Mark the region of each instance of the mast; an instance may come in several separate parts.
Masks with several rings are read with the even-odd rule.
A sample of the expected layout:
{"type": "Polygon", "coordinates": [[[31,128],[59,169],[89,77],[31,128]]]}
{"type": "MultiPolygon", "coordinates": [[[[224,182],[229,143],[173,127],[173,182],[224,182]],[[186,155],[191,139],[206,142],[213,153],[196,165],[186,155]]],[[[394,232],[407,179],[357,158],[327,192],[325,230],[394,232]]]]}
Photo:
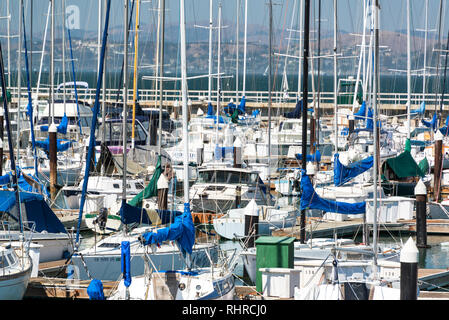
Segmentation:
{"type": "Polygon", "coordinates": [[[236,16],[237,14],[236,20],[237,18],[236,27],[236,87],[235,85],[236,91],[236,103],[238,102],[239,96],[238,97],[239,89],[239,14],[240,0],[235,0],[237,1],[236,10],[236,16]]]}
{"type": "Polygon", "coordinates": [[[187,103],[188,98],[187,85],[187,78],[186,55],[186,47],[185,24],[185,15],[184,0],[180,0],[180,31],[181,53],[181,82],[182,104],[182,132],[183,136],[182,140],[184,145],[184,150],[183,155],[184,159],[183,163],[184,179],[183,177],[184,191],[184,205],[189,207],[189,185],[188,162],[189,147],[188,138],[188,129],[187,116],[188,112],[187,103]]]}
{"type": "Polygon", "coordinates": [[[374,45],[375,43],[374,57],[373,74],[374,72],[373,87],[373,106],[374,148],[374,155],[373,178],[373,188],[374,186],[373,195],[373,243],[374,259],[373,261],[375,268],[373,268],[376,276],[377,256],[377,191],[379,160],[379,151],[377,147],[379,138],[378,136],[377,111],[378,113],[377,104],[378,89],[379,59],[379,9],[378,0],[375,0],[374,15],[374,45]]]}
{"type": "Polygon", "coordinates": [[[268,184],[267,201],[267,205],[270,206],[271,204],[271,192],[270,194],[271,186],[270,172],[271,164],[271,117],[272,95],[271,89],[272,83],[271,85],[272,67],[272,0],[270,0],[269,3],[269,62],[268,85],[268,92],[269,96],[268,105],[268,171],[267,180],[268,184]]]}
{"type": "Polygon", "coordinates": [[[218,130],[219,126],[220,103],[221,93],[221,77],[220,79],[221,65],[221,24],[222,20],[221,13],[222,7],[220,1],[218,11],[218,43],[217,64],[217,100],[216,121],[216,146],[218,146],[219,138],[218,130]]]}
{"type": "Polygon", "coordinates": [[[98,75],[100,65],[101,45],[101,32],[102,12],[102,0],[98,0],[98,17],[97,36],[97,79],[99,75],[99,73],[98,75]]]}
{"type": "MultiPolygon", "coordinates": [[[[309,36],[310,4],[310,0],[305,0],[304,11],[305,16],[304,23],[304,38],[303,69],[302,78],[303,76],[302,87],[303,96],[302,123],[302,169],[306,170],[307,139],[307,115],[308,103],[307,99],[308,95],[308,70],[309,48],[309,36]]],[[[302,209],[300,216],[300,241],[303,245],[305,242],[305,238],[306,234],[305,229],[305,209],[302,209]]]]}
{"type": "Polygon", "coordinates": [[[335,153],[338,153],[338,108],[337,77],[338,77],[337,72],[337,1],[335,0],[333,1],[334,11],[334,49],[333,47],[334,54],[333,58],[334,62],[334,114],[335,146],[335,153]]]}
{"type": "MultiPolygon", "coordinates": [[[[128,84],[128,0],[124,0],[124,52],[123,75],[123,111],[122,115],[123,131],[123,146],[122,181],[122,208],[126,203],[126,191],[127,159],[126,151],[127,147],[127,132],[126,128],[127,124],[127,106],[128,84]]],[[[126,232],[125,227],[123,232],[126,232]]]]}
{"type": "Polygon", "coordinates": [[[245,0],[245,17],[244,36],[244,47],[243,66],[243,81],[242,96],[245,97],[246,95],[246,80],[247,60],[247,18],[248,0],[245,0]]]}
{"type": "MultiPolygon", "coordinates": [[[[106,66],[104,63],[103,67],[102,88],[102,138],[101,140],[103,144],[101,147],[101,152],[105,152],[106,144],[106,125],[105,121],[106,115],[106,66]]],[[[101,176],[104,176],[106,167],[104,161],[101,165],[101,176]]],[[[107,48],[106,46],[104,55],[104,60],[106,60],[107,48]]],[[[104,15],[106,15],[106,7],[105,5],[104,11],[104,15]]],[[[80,127],[80,133],[82,134],[81,128],[81,124],[80,127]]],[[[78,105],[78,98],[76,98],[77,102],[78,105]]],[[[74,77],[75,79],[75,74],[74,77]]]]}
{"type": "Polygon", "coordinates": [[[62,68],[63,76],[62,74],[63,80],[63,96],[64,114],[66,114],[66,82],[65,65],[66,61],[65,60],[65,0],[62,0],[62,10],[63,14],[61,15],[62,17],[62,68]]]}
{"type": "Polygon", "coordinates": [[[164,57],[165,35],[165,0],[161,0],[161,26],[160,49],[160,83],[159,87],[160,93],[160,103],[159,108],[160,106],[159,115],[159,123],[158,121],[159,129],[159,139],[158,143],[159,149],[159,154],[161,154],[162,136],[162,118],[163,96],[163,86],[164,64],[164,57]]]}
{"type": "Polygon", "coordinates": [[[17,161],[20,166],[20,135],[21,131],[20,126],[20,117],[21,95],[21,86],[22,60],[22,52],[21,48],[22,44],[22,40],[23,8],[23,0],[20,0],[19,5],[19,40],[17,64],[17,70],[18,74],[17,77],[18,95],[17,114],[16,120],[17,124],[17,139],[16,143],[17,161]]]}
{"type": "Polygon", "coordinates": [[[49,0],[46,22],[42,47],[41,58],[40,64],[38,77],[37,84],[36,95],[36,99],[38,99],[39,92],[40,86],[41,75],[42,71],[43,61],[44,58],[47,35],[48,25],[49,20],[52,1],[53,0],[49,0]]]}
{"type": "MultiPolygon", "coordinates": [[[[137,74],[138,52],[138,43],[139,21],[139,8],[140,0],[137,0],[136,11],[135,36],[134,34],[134,60],[133,87],[133,98],[132,121],[132,126],[131,147],[134,151],[135,143],[135,115],[136,111],[137,93],[137,74]]],[[[126,141],[123,143],[126,144],[126,141]]]]}
{"type": "Polygon", "coordinates": [[[427,58],[427,42],[428,22],[428,0],[425,0],[425,27],[424,44],[424,48],[423,67],[423,101],[425,101],[426,87],[426,76],[427,68],[426,64],[427,58]]]}
{"type": "Polygon", "coordinates": [[[304,0],[301,0],[300,4],[299,25],[300,23],[299,32],[299,50],[298,71],[298,99],[299,99],[301,91],[302,91],[302,80],[301,82],[303,64],[301,63],[301,59],[303,59],[304,43],[304,24],[303,26],[304,20],[304,0]]]}
{"type": "Polygon", "coordinates": [[[7,63],[8,73],[8,86],[11,87],[11,69],[10,62],[11,58],[10,47],[10,25],[11,21],[10,4],[10,0],[7,0],[7,35],[8,33],[7,40],[7,45],[8,59],[7,63]]]}
{"type": "Polygon", "coordinates": [[[407,0],[407,138],[410,139],[411,123],[410,111],[411,109],[411,56],[410,49],[411,51],[410,38],[410,0],[407,0]]]}
{"type": "Polygon", "coordinates": [[[321,0],[318,0],[318,35],[317,56],[318,54],[317,61],[317,109],[315,114],[317,121],[315,126],[316,130],[316,150],[318,150],[319,143],[320,139],[320,129],[319,131],[320,123],[320,103],[321,85],[320,78],[321,62],[320,58],[321,52],[321,0]]]}
{"type": "Polygon", "coordinates": [[[213,0],[210,0],[209,3],[209,59],[208,74],[209,72],[208,81],[208,103],[212,102],[211,101],[212,81],[212,39],[213,19],[213,0]]]}

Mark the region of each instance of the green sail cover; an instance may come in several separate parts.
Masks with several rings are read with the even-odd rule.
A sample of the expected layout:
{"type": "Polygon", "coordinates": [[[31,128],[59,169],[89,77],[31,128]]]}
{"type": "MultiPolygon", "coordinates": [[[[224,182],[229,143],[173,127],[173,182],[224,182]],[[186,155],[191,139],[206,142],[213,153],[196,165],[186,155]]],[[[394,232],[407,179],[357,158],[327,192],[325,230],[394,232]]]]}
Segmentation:
{"type": "Polygon", "coordinates": [[[398,178],[403,178],[421,176],[422,178],[425,174],[418,164],[415,161],[408,150],[406,150],[396,157],[392,158],[386,160],[387,165],[391,168],[398,178]]]}
{"type": "Polygon", "coordinates": [[[427,158],[425,157],[424,159],[420,161],[418,165],[423,173],[427,173],[429,169],[429,164],[427,158]]]}
{"type": "Polygon", "coordinates": [[[160,157],[159,155],[157,164],[155,170],[151,179],[149,183],[145,188],[144,190],[143,190],[132,199],[128,202],[129,205],[137,207],[142,207],[142,200],[145,199],[155,196],[157,196],[157,183],[160,176],[162,172],[161,161],[161,155],[160,157]]]}

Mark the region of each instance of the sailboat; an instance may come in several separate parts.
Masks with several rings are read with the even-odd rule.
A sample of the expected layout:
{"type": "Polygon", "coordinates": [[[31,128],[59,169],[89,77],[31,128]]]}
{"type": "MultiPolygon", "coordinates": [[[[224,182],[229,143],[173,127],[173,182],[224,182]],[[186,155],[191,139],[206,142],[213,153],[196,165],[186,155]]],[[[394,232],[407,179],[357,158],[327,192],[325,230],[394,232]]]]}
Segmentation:
{"type": "MultiPolygon", "coordinates": [[[[138,300],[154,300],[158,299],[175,300],[233,299],[235,288],[232,270],[233,264],[227,264],[220,266],[211,265],[207,268],[196,268],[192,266],[190,258],[195,240],[195,231],[190,211],[189,196],[187,151],[185,152],[184,167],[184,212],[176,218],[174,223],[166,228],[153,230],[143,233],[140,237],[141,244],[153,247],[167,240],[175,240],[187,262],[187,269],[170,269],[171,271],[163,271],[155,266],[151,257],[147,256],[147,266],[144,274],[134,277],[130,276],[130,260],[129,243],[122,241],[122,265],[123,277],[116,291],[111,294],[110,299],[115,300],[129,299],[138,300]]],[[[187,113],[187,87],[186,78],[184,0],[180,0],[181,22],[181,41],[182,97],[183,114],[187,113]]],[[[183,117],[183,136],[185,143],[184,151],[188,150],[188,138],[187,117],[183,117]]]]}

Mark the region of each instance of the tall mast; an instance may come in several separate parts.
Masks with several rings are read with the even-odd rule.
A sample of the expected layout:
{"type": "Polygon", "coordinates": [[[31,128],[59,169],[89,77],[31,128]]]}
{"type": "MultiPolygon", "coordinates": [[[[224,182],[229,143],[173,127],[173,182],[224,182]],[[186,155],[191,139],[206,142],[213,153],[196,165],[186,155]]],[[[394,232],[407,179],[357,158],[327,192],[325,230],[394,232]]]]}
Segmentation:
{"type": "MultiPolygon", "coordinates": [[[[374,57],[373,74],[374,72],[373,87],[373,111],[374,143],[374,155],[373,178],[373,213],[374,211],[373,220],[373,236],[374,266],[377,266],[377,197],[377,183],[378,179],[379,157],[377,145],[378,145],[378,133],[377,114],[378,110],[377,105],[378,88],[379,60],[379,9],[378,0],[375,0],[374,15],[374,45],[375,43],[374,57]]],[[[374,269],[376,273],[376,268],[374,268],[374,269]]]]}
{"type": "MultiPolygon", "coordinates": [[[[136,13],[135,33],[134,38],[134,60],[133,87],[133,98],[132,121],[132,125],[131,148],[134,149],[135,143],[135,115],[136,111],[137,93],[137,75],[138,53],[138,44],[139,22],[139,8],[140,0],[137,0],[136,13]]],[[[126,140],[124,143],[126,144],[126,140]]]]}
{"type": "Polygon", "coordinates": [[[246,96],[246,79],[247,59],[247,24],[248,4],[248,0],[245,0],[245,17],[244,36],[244,47],[243,66],[243,81],[242,96],[246,96]]]}
{"type": "MultiPolygon", "coordinates": [[[[304,26],[304,38],[303,69],[302,78],[303,76],[302,86],[303,98],[302,121],[302,169],[306,170],[307,139],[307,115],[308,103],[307,99],[308,95],[308,69],[309,47],[309,36],[310,4],[310,0],[305,0],[304,15],[305,13],[304,26]]],[[[306,234],[305,229],[305,209],[302,209],[300,216],[300,241],[303,245],[305,242],[305,238],[306,234]]]]}
{"type": "Polygon", "coordinates": [[[164,58],[165,36],[165,0],[161,0],[161,26],[160,49],[160,83],[159,87],[160,93],[160,103],[159,108],[160,106],[159,115],[159,123],[158,121],[159,129],[159,140],[158,144],[159,148],[159,154],[161,153],[162,137],[162,118],[163,96],[163,86],[164,64],[164,58]]]}
{"type": "Polygon", "coordinates": [[[236,89],[236,102],[238,101],[239,95],[238,97],[239,89],[239,14],[240,0],[237,0],[236,11],[236,20],[237,18],[236,27],[236,83],[235,81],[236,85],[235,87],[236,89]]]}
{"type": "Polygon", "coordinates": [[[185,206],[189,204],[189,185],[188,162],[188,154],[189,150],[188,135],[188,129],[187,116],[188,112],[187,103],[188,96],[187,87],[187,78],[186,55],[186,46],[185,25],[184,0],[180,0],[180,31],[181,53],[181,82],[182,104],[182,117],[183,121],[182,130],[183,136],[182,140],[184,145],[184,150],[183,154],[184,158],[183,164],[184,170],[184,176],[183,180],[184,188],[184,200],[185,206]]]}
{"type": "Polygon", "coordinates": [[[65,56],[65,0],[62,0],[62,50],[62,70],[63,76],[62,74],[63,80],[63,95],[64,115],[66,112],[66,82],[65,63],[66,63],[65,56]]]}
{"type": "Polygon", "coordinates": [[[272,83],[271,79],[272,73],[272,0],[270,0],[269,3],[269,62],[268,85],[268,92],[269,96],[268,103],[268,171],[267,180],[268,184],[267,201],[267,205],[270,206],[271,204],[271,195],[270,191],[271,185],[270,175],[271,159],[271,117],[272,95],[271,89],[272,83]]]}
{"type": "Polygon", "coordinates": [[[425,100],[426,88],[426,76],[427,68],[426,64],[427,58],[427,42],[428,22],[428,0],[426,0],[425,3],[425,27],[424,44],[424,48],[423,67],[423,101],[425,100]]]}
{"type": "Polygon", "coordinates": [[[316,149],[317,151],[320,139],[319,120],[320,118],[320,105],[321,83],[320,78],[321,74],[321,62],[320,58],[321,52],[321,0],[318,0],[318,31],[317,60],[317,108],[315,113],[314,113],[317,120],[317,122],[315,126],[316,132],[316,149]]]}
{"type": "Polygon", "coordinates": [[[209,3],[209,59],[208,74],[209,72],[208,81],[208,102],[211,102],[212,81],[212,40],[213,20],[213,0],[210,0],[209,3]]]}
{"type": "Polygon", "coordinates": [[[221,90],[221,81],[220,77],[221,67],[221,24],[222,20],[221,13],[222,7],[220,1],[218,11],[218,44],[217,65],[217,100],[216,121],[216,145],[218,145],[219,137],[218,133],[219,123],[220,106],[221,90]]]}
{"type": "Polygon", "coordinates": [[[411,109],[411,59],[410,52],[411,48],[410,41],[410,0],[407,0],[407,138],[410,139],[411,123],[410,111],[411,109]]]}
{"type": "Polygon", "coordinates": [[[97,79],[99,75],[100,74],[98,74],[100,66],[100,62],[101,46],[101,32],[102,12],[102,0],[98,0],[98,17],[97,36],[97,79]]]}
{"type": "Polygon", "coordinates": [[[333,57],[334,63],[334,117],[335,149],[335,153],[338,153],[338,107],[337,78],[338,77],[337,70],[337,1],[335,0],[333,1],[334,9],[334,47],[333,49],[334,53],[333,57]]]}
{"type": "Polygon", "coordinates": [[[23,0],[19,0],[19,42],[18,51],[17,66],[18,74],[17,78],[18,94],[17,115],[16,119],[17,125],[17,140],[16,142],[17,162],[20,166],[20,135],[21,131],[20,126],[20,117],[21,95],[21,87],[22,59],[21,61],[22,55],[22,44],[23,38],[22,40],[23,14],[23,0]]]}
{"type": "MultiPolygon", "coordinates": [[[[127,129],[126,131],[127,123],[127,107],[128,85],[128,0],[124,0],[124,52],[123,75],[123,112],[122,116],[123,130],[123,156],[122,179],[122,208],[126,202],[126,186],[127,164],[127,157],[126,153],[127,149],[127,129]]],[[[124,232],[126,232],[126,228],[124,228],[124,232]]]]}
{"type": "Polygon", "coordinates": [[[302,72],[303,64],[301,60],[302,58],[303,60],[304,42],[304,24],[303,26],[304,20],[304,11],[303,13],[304,7],[304,0],[301,0],[300,5],[299,23],[300,27],[299,28],[299,50],[298,71],[298,98],[300,97],[302,90],[302,72]]]}
{"type": "Polygon", "coordinates": [[[8,59],[7,63],[8,73],[8,86],[11,87],[11,69],[10,62],[11,58],[10,47],[10,25],[11,21],[10,4],[10,0],[7,0],[7,45],[8,59]]]}
{"type": "MultiPolygon", "coordinates": [[[[105,142],[106,144],[106,126],[105,124],[106,112],[106,65],[107,64],[103,63],[103,67],[102,86],[102,140],[103,144],[102,148],[106,147],[105,142]]],[[[101,165],[101,175],[104,176],[106,167],[104,161],[101,165]]],[[[106,46],[103,59],[106,60],[107,48],[106,46]]],[[[105,3],[104,10],[104,16],[106,16],[106,10],[107,3],[105,3]]],[[[81,130],[81,125],[80,128],[81,130]]]]}

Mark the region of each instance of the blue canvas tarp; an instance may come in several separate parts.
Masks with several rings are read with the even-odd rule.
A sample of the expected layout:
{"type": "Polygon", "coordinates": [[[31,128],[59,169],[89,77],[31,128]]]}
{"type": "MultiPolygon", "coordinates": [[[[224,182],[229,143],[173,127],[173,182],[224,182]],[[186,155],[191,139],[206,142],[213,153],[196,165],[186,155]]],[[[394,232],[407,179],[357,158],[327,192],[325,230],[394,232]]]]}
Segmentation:
{"type": "MultiPolygon", "coordinates": [[[[63,139],[57,139],[57,151],[60,152],[68,150],[69,148],[73,143],[74,142],[69,140],[63,139]]],[[[46,138],[48,139],[41,141],[35,141],[36,146],[43,149],[48,152],[49,152],[49,137],[46,138]]]]}
{"type": "MultiPolygon", "coordinates": [[[[62,134],[66,134],[67,133],[68,121],[66,114],[64,114],[63,119],[62,117],[61,121],[57,127],[57,132],[62,134]]],[[[42,125],[40,128],[41,131],[46,132],[48,131],[48,125],[42,125]]]]}
{"type": "Polygon", "coordinates": [[[364,159],[353,163],[345,167],[339,160],[339,155],[337,152],[334,156],[334,186],[340,186],[346,183],[355,177],[368,170],[373,166],[373,156],[368,157],[364,159]]]}
{"type": "MultiPolygon", "coordinates": [[[[148,224],[149,225],[153,224],[148,215],[147,211],[143,208],[130,205],[126,203],[120,210],[121,222],[127,225],[134,223],[148,224]]],[[[180,211],[163,210],[155,209],[160,219],[159,223],[163,224],[167,224],[173,222],[176,217],[182,215],[182,212],[180,211]]]]}
{"type": "Polygon", "coordinates": [[[298,100],[297,102],[294,110],[290,112],[284,113],[284,117],[289,118],[301,118],[302,114],[303,102],[302,100],[298,100]]]}
{"type": "Polygon", "coordinates": [[[160,244],[166,241],[177,241],[178,244],[182,252],[191,254],[192,250],[195,240],[195,230],[193,222],[190,211],[190,206],[188,203],[183,205],[185,206],[183,214],[175,218],[175,222],[166,228],[158,229],[157,232],[145,232],[142,236],[145,240],[145,245],[154,244],[160,244]]]}
{"type": "MultiPolygon", "coordinates": [[[[306,161],[311,162],[320,162],[321,160],[321,154],[319,150],[318,150],[313,154],[306,155],[306,161]]],[[[302,160],[302,154],[296,154],[295,156],[297,160],[302,160]]]]}
{"type": "Polygon", "coordinates": [[[425,111],[425,104],[424,100],[421,104],[419,109],[413,110],[410,111],[410,114],[418,114],[423,115],[425,111]]]}
{"type": "Polygon", "coordinates": [[[366,209],[366,202],[351,203],[341,202],[324,199],[318,196],[315,191],[311,182],[309,176],[307,176],[305,170],[301,168],[301,198],[300,203],[301,209],[315,209],[322,210],[325,212],[331,212],[345,214],[358,214],[365,213],[366,209]]]}
{"type": "Polygon", "coordinates": [[[131,269],[130,271],[131,266],[130,247],[130,242],[128,241],[122,241],[121,244],[121,269],[125,286],[128,287],[131,285],[132,278],[131,275],[131,269]]]}
{"type": "Polygon", "coordinates": [[[431,128],[435,131],[438,126],[438,118],[436,113],[434,113],[434,114],[431,121],[427,121],[423,119],[421,119],[421,121],[426,127],[431,128]]]}

